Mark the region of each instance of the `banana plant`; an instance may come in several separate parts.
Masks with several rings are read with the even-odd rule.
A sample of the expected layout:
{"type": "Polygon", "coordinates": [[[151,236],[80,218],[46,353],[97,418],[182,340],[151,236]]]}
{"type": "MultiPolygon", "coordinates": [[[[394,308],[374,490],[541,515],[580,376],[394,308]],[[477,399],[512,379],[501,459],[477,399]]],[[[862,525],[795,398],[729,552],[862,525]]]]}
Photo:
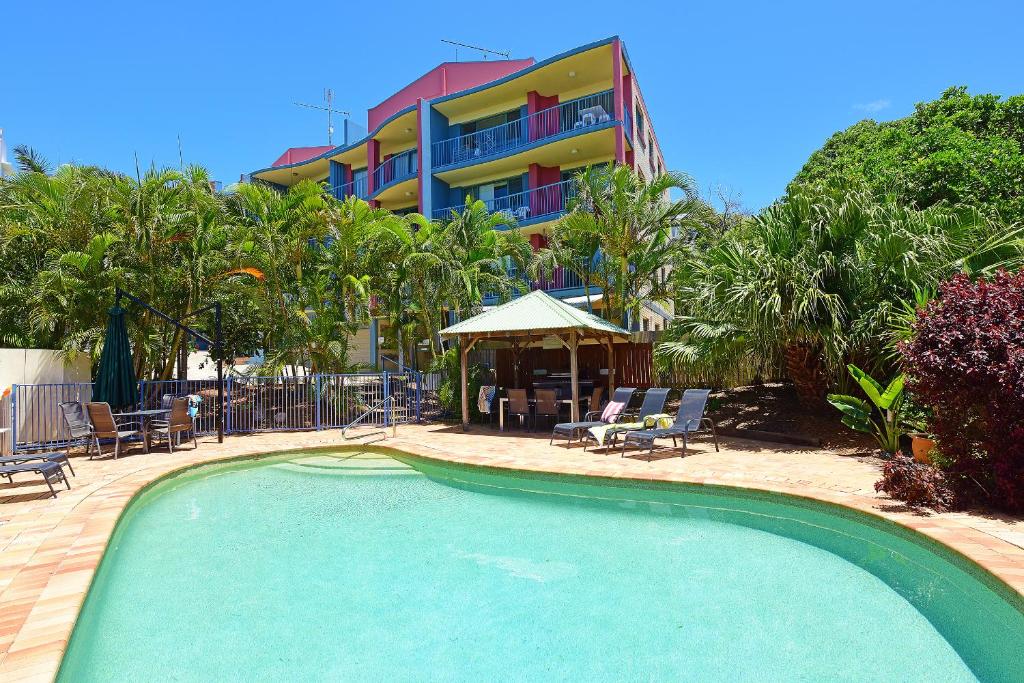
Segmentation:
{"type": "Polygon", "coordinates": [[[892,454],[899,450],[899,441],[903,433],[901,412],[904,398],[904,375],[899,375],[883,389],[882,385],[858,367],[850,364],[847,369],[872,403],[858,397],[842,394],[828,394],[828,401],[843,414],[842,422],[851,429],[870,434],[875,438],[882,451],[892,454]]]}

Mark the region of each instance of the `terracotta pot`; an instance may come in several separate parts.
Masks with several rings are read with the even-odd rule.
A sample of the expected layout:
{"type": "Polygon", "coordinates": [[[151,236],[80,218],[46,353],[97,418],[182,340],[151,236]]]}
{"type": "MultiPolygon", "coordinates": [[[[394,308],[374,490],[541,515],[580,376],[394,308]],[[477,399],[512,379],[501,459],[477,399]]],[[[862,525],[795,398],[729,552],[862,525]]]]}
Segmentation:
{"type": "Polygon", "coordinates": [[[912,435],[912,449],[914,461],[927,464],[932,464],[931,453],[936,446],[936,442],[929,438],[922,436],[912,435]]]}

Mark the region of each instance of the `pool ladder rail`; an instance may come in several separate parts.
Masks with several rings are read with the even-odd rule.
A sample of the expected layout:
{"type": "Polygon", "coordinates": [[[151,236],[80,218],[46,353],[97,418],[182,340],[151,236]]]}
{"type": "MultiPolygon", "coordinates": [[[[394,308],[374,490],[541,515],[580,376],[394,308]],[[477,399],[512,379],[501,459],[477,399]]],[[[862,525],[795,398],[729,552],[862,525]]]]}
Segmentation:
{"type": "MultiPolygon", "coordinates": [[[[349,436],[348,431],[357,426],[365,419],[391,402],[393,405],[394,395],[389,395],[380,401],[372,405],[358,417],[343,428],[342,433],[343,439],[348,440],[374,436],[379,437],[372,440],[363,442],[367,444],[387,440],[387,429],[381,429],[367,433],[349,436]]],[[[393,417],[391,421],[392,433],[392,438],[397,438],[397,422],[393,417]]]]}

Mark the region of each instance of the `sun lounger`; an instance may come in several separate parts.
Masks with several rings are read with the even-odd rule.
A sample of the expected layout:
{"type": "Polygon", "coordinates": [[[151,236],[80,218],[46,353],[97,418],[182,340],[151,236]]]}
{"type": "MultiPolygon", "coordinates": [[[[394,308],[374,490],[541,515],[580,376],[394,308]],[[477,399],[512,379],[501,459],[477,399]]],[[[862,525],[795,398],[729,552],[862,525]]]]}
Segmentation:
{"type": "Polygon", "coordinates": [[[643,427],[647,418],[662,414],[670,389],[666,388],[649,388],[646,393],[640,408],[636,416],[636,421],[626,423],[627,418],[625,413],[615,424],[605,426],[603,425],[587,428],[582,437],[585,451],[591,441],[599,446],[615,444],[619,433],[643,427]],[[600,438],[591,431],[596,428],[601,429],[600,438]]]}
{"type": "Polygon", "coordinates": [[[683,455],[685,455],[689,435],[702,430],[705,424],[710,425],[710,430],[713,435],[716,451],[719,449],[714,421],[704,415],[710,389],[689,389],[684,392],[676,418],[672,426],[665,428],[630,431],[624,435],[622,449],[623,456],[628,445],[647,446],[649,459],[653,451],[655,440],[661,438],[672,438],[673,446],[677,446],[677,438],[683,437],[683,455]]]}
{"type": "Polygon", "coordinates": [[[39,462],[53,462],[59,465],[67,467],[73,476],[76,476],[71,465],[67,454],[63,452],[47,452],[43,453],[23,454],[4,457],[0,457],[0,465],[15,465],[24,463],[39,462]]]}
{"type": "MultiPolygon", "coordinates": [[[[566,437],[571,442],[592,427],[609,423],[596,418],[602,415],[602,411],[592,410],[584,416],[582,421],[555,424],[549,444],[553,444],[553,439],[555,435],[566,437]]],[[[627,407],[636,389],[632,388],[619,388],[615,390],[609,405],[616,404],[621,406],[620,411],[627,407]]],[[[618,418],[619,413],[615,412],[613,417],[618,418]]]]}
{"type": "Polygon", "coordinates": [[[43,461],[39,462],[6,465],[0,466],[0,475],[6,477],[8,481],[12,481],[13,474],[30,473],[36,473],[41,475],[49,488],[52,496],[56,498],[56,492],[53,487],[52,482],[62,482],[66,485],[67,489],[71,488],[66,478],[60,465],[54,462],[43,461]]]}

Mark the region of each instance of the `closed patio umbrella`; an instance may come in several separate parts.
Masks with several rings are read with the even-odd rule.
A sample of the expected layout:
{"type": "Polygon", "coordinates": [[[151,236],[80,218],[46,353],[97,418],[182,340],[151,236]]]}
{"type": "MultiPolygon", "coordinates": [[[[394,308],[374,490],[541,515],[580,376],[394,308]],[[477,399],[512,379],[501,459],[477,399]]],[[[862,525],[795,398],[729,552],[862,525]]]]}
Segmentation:
{"type": "Polygon", "coordinates": [[[99,402],[108,402],[115,410],[133,407],[138,399],[137,385],[123,308],[116,306],[109,309],[108,325],[93,392],[93,400],[99,402]]]}

